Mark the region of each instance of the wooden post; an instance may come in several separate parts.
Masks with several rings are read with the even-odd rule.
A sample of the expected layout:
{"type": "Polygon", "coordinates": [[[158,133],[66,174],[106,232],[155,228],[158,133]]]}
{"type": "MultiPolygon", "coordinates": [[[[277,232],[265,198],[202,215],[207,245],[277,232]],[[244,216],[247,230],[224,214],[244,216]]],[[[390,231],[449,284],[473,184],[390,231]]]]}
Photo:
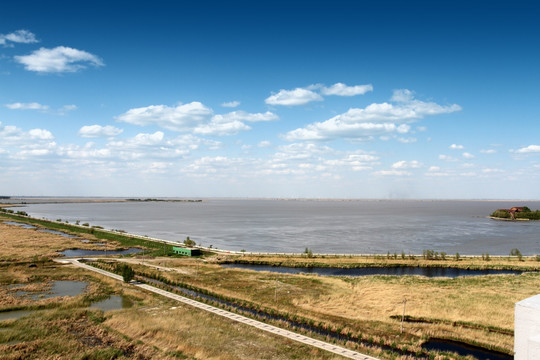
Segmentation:
{"type": "Polygon", "coordinates": [[[275,301],[277,304],[277,289],[278,281],[276,276],[275,283],[275,301]]]}
{"type": "Polygon", "coordinates": [[[403,327],[405,312],[407,299],[405,298],[403,301],[403,313],[402,317],[400,333],[403,333],[403,327]]]}

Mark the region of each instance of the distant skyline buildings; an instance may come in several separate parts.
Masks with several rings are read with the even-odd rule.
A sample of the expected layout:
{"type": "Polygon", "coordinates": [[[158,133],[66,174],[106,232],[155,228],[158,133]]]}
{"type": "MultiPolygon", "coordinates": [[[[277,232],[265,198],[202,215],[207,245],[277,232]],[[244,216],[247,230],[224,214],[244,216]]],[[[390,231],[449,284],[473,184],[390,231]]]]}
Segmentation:
{"type": "Polygon", "coordinates": [[[29,1],[6,4],[0,18],[0,181],[3,195],[67,196],[208,197],[540,199],[540,164],[539,49],[531,44],[537,42],[539,6],[531,2],[454,3],[402,2],[320,2],[226,3],[207,1],[196,3],[157,1],[153,5],[95,2],[92,6],[68,3],[52,4],[29,1]]]}

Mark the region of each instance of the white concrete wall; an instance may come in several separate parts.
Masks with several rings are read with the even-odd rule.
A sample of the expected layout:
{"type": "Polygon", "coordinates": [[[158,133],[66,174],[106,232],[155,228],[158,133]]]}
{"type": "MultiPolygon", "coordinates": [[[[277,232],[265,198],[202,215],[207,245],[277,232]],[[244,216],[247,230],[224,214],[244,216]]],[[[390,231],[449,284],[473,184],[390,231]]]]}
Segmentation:
{"type": "Polygon", "coordinates": [[[536,295],[516,303],[515,310],[515,323],[514,360],[540,360],[540,295],[536,295]]]}

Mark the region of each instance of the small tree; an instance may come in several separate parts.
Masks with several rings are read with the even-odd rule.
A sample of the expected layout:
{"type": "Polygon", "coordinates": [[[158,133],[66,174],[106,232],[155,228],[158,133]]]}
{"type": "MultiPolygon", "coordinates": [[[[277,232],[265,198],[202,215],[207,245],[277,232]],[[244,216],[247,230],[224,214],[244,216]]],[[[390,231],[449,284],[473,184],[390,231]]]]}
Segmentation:
{"type": "Polygon", "coordinates": [[[193,240],[191,240],[189,236],[184,240],[184,245],[191,247],[195,246],[196,244],[197,243],[193,240]]]}
{"type": "Polygon", "coordinates": [[[522,260],[522,255],[518,248],[512,248],[510,252],[510,256],[515,256],[519,259],[517,260],[520,261],[522,260]]]}
{"type": "Polygon", "coordinates": [[[129,265],[125,264],[121,264],[117,265],[117,271],[122,275],[124,282],[128,283],[129,282],[134,279],[135,273],[134,271],[129,265]]]}

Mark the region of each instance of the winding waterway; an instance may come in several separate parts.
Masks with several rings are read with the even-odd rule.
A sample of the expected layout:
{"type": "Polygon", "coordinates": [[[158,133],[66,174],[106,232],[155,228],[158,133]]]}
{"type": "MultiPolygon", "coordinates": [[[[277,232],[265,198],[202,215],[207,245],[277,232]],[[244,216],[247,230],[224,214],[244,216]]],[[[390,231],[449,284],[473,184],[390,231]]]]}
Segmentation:
{"type": "Polygon", "coordinates": [[[508,255],[512,248],[517,248],[525,255],[540,254],[540,222],[506,222],[492,220],[486,217],[495,209],[526,205],[532,209],[540,209],[540,201],[446,201],[406,200],[262,200],[205,199],[201,202],[143,202],[36,204],[27,205],[24,210],[34,217],[67,220],[72,223],[78,220],[110,229],[121,229],[131,233],[180,242],[188,236],[198,244],[222,249],[270,252],[303,252],[306,247],[317,253],[392,253],[421,254],[423,250],[430,249],[449,253],[472,254],[508,255]]]}

